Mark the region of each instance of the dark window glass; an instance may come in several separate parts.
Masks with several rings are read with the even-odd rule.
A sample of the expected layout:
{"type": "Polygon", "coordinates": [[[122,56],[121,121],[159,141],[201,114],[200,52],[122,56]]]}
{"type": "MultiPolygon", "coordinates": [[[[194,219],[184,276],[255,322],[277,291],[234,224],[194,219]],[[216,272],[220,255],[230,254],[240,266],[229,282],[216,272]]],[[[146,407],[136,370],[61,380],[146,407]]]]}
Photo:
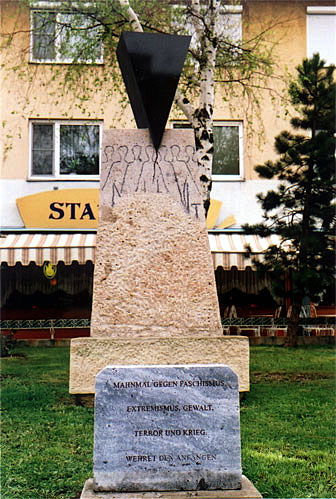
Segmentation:
{"type": "Polygon", "coordinates": [[[55,41],[56,13],[52,12],[43,12],[35,11],[33,14],[33,60],[55,60],[55,41]]]}
{"type": "Polygon", "coordinates": [[[191,128],[191,124],[189,123],[174,123],[173,126],[175,129],[189,129],[191,128]]]}
{"type": "MultiPolygon", "coordinates": [[[[239,141],[239,126],[213,126],[214,146],[214,150],[212,172],[215,175],[240,175],[239,141]]],[[[187,123],[176,123],[173,128],[191,128],[191,125],[187,123]]]]}
{"type": "Polygon", "coordinates": [[[92,61],[97,61],[101,60],[102,54],[102,45],[100,29],[98,26],[95,26],[95,21],[82,14],[63,13],[58,15],[59,49],[59,56],[60,60],[69,61],[75,60],[92,61]]]}
{"type": "Polygon", "coordinates": [[[54,155],[53,146],[54,139],[53,126],[52,124],[33,124],[33,133],[32,156],[32,175],[53,175],[53,159],[54,155]]]}
{"type": "Polygon", "coordinates": [[[215,126],[213,130],[214,136],[214,145],[213,168],[213,174],[222,175],[240,175],[239,166],[239,126],[215,126]]]}
{"type": "Polygon", "coordinates": [[[94,175],[99,175],[99,125],[60,125],[60,174],[67,174],[94,175]]]}
{"type": "Polygon", "coordinates": [[[32,11],[32,60],[41,61],[45,61],[70,62],[74,60],[90,62],[103,62],[101,29],[96,25],[95,21],[88,16],[81,14],[54,12],[46,10],[47,11],[32,11]]]}

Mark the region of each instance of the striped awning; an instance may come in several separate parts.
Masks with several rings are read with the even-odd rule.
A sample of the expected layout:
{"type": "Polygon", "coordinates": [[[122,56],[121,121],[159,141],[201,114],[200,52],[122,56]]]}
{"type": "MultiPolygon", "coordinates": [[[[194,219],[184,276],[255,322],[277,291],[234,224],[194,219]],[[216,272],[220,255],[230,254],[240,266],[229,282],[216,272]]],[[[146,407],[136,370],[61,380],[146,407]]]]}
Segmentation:
{"type": "MultiPolygon", "coordinates": [[[[35,262],[38,266],[48,261],[54,264],[61,261],[68,265],[75,261],[81,264],[95,260],[96,234],[92,233],[67,233],[51,234],[25,233],[23,234],[10,234],[0,237],[0,261],[12,266],[19,262],[23,265],[29,265],[30,262],[35,262]]],[[[250,245],[254,256],[261,257],[265,249],[271,245],[280,243],[278,236],[272,236],[268,238],[263,238],[241,234],[225,233],[209,233],[209,243],[215,269],[220,266],[226,271],[236,266],[240,271],[252,265],[251,261],[244,256],[246,245],[250,245]]]]}
{"type": "Polygon", "coordinates": [[[280,241],[279,236],[275,235],[265,238],[254,235],[247,235],[239,233],[208,233],[210,248],[215,269],[220,266],[225,270],[229,270],[233,267],[235,267],[239,270],[243,270],[247,267],[253,267],[253,264],[250,258],[245,258],[246,246],[250,246],[253,254],[253,257],[261,261],[263,253],[270,245],[278,245],[280,241]]]}
{"type": "Polygon", "coordinates": [[[53,264],[61,261],[68,265],[75,261],[84,264],[88,261],[94,261],[96,242],[96,234],[67,233],[51,234],[28,233],[22,234],[9,234],[4,237],[0,237],[0,261],[12,266],[18,262],[24,265],[29,265],[30,262],[34,262],[38,265],[43,265],[44,262],[48,261],[53,264]]]}

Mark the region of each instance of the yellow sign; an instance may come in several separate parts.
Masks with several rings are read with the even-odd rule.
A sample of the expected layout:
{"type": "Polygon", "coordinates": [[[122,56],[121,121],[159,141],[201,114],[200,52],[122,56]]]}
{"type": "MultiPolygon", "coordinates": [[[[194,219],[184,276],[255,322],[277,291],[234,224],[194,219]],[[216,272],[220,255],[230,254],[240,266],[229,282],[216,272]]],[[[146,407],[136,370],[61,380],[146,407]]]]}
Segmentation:
{"type": "Polygon", "coordinates": [[[60,189],[58,190],[46,191],[16,199],[16,201],[20,214],[24,222],[26,228],[52,228],[56,229],[63,228],[73,228],[77,229],[84,228],[97,228],[98,224],[98,213],[99,193],[99,189],[60,189]]]}
{"type": "Polygon", "coordinates": [[[227,228],[235,224],[237,219],[232,215],[223,220],[220,224],[216,224],[219,214],[221,208],[223,203],[220,201],[210,198],[210,206],[207,215],[206,224],[208,229],[222,229],[227,228]]]}
{"type": "MultiPolygon", "coordinates": [[[[83,228],[90,229],[94,229],[98,227],[98,213],[99,193],[99,189],[58,189],[60,190],[45,191],[19,198],[16,201],[20,214],[24,222],[26,228],[36,228],[61,229],[71,228],[78,229],[83,228]]],[[[235,217],[231,215],[219,224],[216,224],[223,202],[211,198],[207,218],[207,228],[211,229],[215,228],[220,229],[228,227],[236,223],[235,217]]]]}
{"type": "Polygon", "coordinates": [[[45,262],[43,266],[43,270],[44,276],[48,279],[53,279],[55,276],[57,272],[57,265],[53,265],[49,262],[45,262]]]}

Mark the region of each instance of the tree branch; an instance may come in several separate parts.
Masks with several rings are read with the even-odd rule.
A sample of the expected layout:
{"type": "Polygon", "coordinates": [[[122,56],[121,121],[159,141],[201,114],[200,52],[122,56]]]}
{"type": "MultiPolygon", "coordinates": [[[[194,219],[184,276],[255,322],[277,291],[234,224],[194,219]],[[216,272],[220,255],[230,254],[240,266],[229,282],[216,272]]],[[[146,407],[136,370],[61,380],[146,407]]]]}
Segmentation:
{"type": "Polygon", "coordinates": [[[134,10],[131,7],[128,0],[118,0],[121,7],[125,8],[128,15],[129,20],[131,24],[133,31],[139,32],[143,32],[143,29],[138,17],[134,10]]]}

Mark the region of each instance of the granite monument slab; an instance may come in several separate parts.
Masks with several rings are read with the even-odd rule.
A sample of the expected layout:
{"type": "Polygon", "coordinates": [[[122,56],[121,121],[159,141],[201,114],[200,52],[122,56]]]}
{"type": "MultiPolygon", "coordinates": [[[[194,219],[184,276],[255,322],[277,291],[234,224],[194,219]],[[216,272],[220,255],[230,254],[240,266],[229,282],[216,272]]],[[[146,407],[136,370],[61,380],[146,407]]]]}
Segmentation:
{"type": "Polygon", "coordinates": [[[102,163],[100,197],[100,217],[97,236],[90,338],[78,338],[71,341],[70,381],[70,393],[81,396],[94,393],[95,377],[102,368],[111,364],[215,364],[228,364],[239,376],[240,391],[249,390],[249,338],[223,336],[212,258],[210,253],[199,181],[199,174],[195,157],[195,144],[192,130],[166,130],[158,153],[153,149],[148,130],[106,130],[104,134],[102,146],[102,163]]]}
{"type": "Polygon", "coordinates": [[[138,366],[108,366],[100,372],[96,378],[95,424],[94,465],[94,491],[117,491],[121,492],[152,491],[241,489],[242,484],[240,440],[238,377],[227,365],[212,365],[138,366]]]}
{"type": "Polygon", "coordinates": [[[165,132],[159,153],[155,153],[147,130],[107,130],[104,134],[102,148],[102,163],[100,197],[100,217],[97,238],[90,337],[133,338],[158,336],[162,337],[222,334],[216,287],[199,186],[199,174],[195,157],[194,139],[192,130],[169,130],[165,132]]]}
{"type": "MultiPolygon", "coordinates": [[[[195,141],[193,130],[161,130],[157,142],[153,137],[149,115],[158,112],[162,127],[167,117],[160,106],[152,105],[143,110],[146,114],[144,126],[148,120],[149,129],[133,130],[104,130],[101,158],[99,216],[95,262],[90,338],[78,338],[71,341],[70,376],[70,392],[81,397],[93,393],[95,376],[105,366],[111,364],[149,364],[173,364],[222,363],[229,364],[239,376],[241,391],[248,390],[248,337],[230,338],[223,336],[213,265],[206,228],[195,141]]],[[[144,101],[144,93],[153,94],[150,89],[156,80],[156,75],[162,71],[160,58],[163,51],[174,60],[174,70],[170,62],[164,69],[174,79],[168,83],[170,97],[164,106],[167,111],[185,54],[175,54],[166,48],[176,38],[155,36],[155,40],[160,40],[160,47],[153,47],[154,35],[143,33],[138,34],[130,33],[121,40],[119,59],[127,75],[146,69],[145,91],[136,102],[144,101]],[[155,67],[145,61],[143,50],[148,53],[155,67]],[[135,47],[142,39],[143,47],[135,47]]],[[[183,38],[182,44],[187,51],[188,39],[183,38]]],[[[136,93],[139,86],[137,81],[131,89],[136,93]]]]}

